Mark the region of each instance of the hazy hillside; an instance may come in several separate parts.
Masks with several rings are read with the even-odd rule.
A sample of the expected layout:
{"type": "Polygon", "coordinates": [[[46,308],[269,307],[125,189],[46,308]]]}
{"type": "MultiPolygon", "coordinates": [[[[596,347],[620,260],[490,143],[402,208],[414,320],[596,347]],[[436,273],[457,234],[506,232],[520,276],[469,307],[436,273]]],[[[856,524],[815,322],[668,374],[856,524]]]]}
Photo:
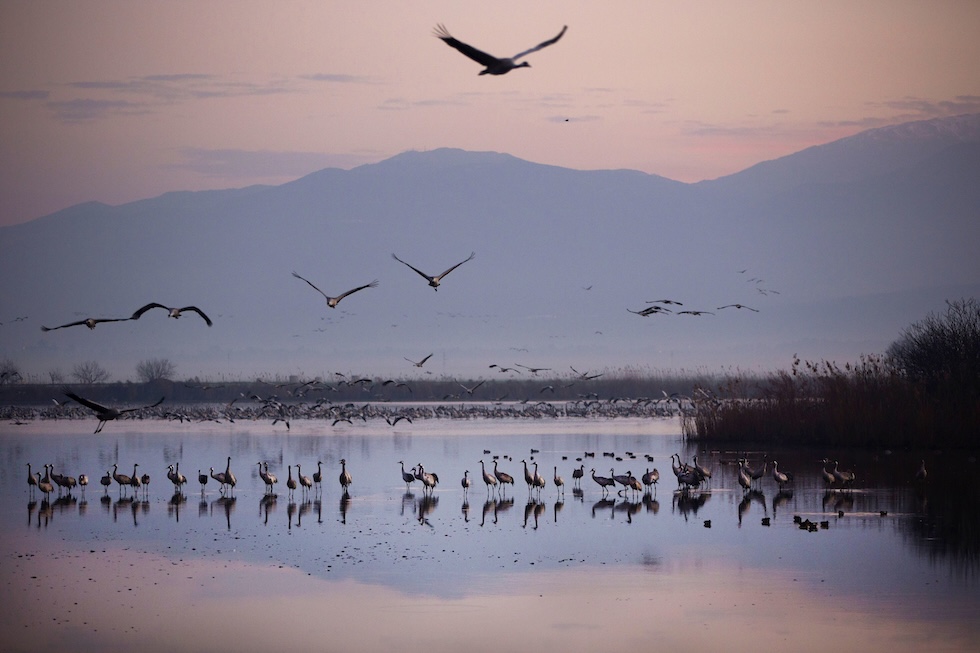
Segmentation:
{"type": "Polygon", "coordinates": [[[403,359],[437,353],[424,370],[468,377],[492,374],[489,363],[586,368],[783,367],[792,357],[846,359],[883,350],[907,324],[943,307],[945,298],[979,294],[980,274],[975,245],[980,241],[980,115],[875,130],[761,165],[720,180],[689,185],[633,171],[578,171],[526,162],[504,154],[442,150],[408,153],[348,171],[329,168],[284,185],[197,193],[179,192],[116,207],[91,202],[0,231],[0,273],[5,282],[0,308],[0,353],[44,381],[49,369],[69,370],[78,361],[97,359],[119,378],[130,378],[139,359],[163,356],[175,361],[179,375],[318,374],[349,370],[392,375],[422,373],[403,359]],[[141,320],[43,333],[38,329],[88,317],[125,317],[150,300],[173,306],[199,305],[215,320],[210,329],[194,314],[170,321],[161,310],[148,312],[141,320]],[[640,317],[626,312],[659,298],[680,300],[685,308],[716,311],[716,315],[640,317]],[[466,258],[472,250],[477,258],[454,271],[436,293],[416,274],[391,258],[391,252],[433,275],[466,258]],[[381,285],[350,296],[332,311],[315,291],[289,274],[295,269],[332,296],[377,278],[381,285]],[[715,308],[740,302],[760,312],[715,308]]]}

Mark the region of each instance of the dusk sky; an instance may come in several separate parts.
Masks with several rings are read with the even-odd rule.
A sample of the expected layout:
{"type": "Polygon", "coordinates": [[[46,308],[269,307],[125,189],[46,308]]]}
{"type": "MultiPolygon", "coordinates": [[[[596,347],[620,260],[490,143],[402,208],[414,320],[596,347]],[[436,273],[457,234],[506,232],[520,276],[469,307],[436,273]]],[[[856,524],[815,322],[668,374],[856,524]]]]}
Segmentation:
{"type": "Polygon", "coordinates": [[[167,192],[283,183],[327,166],[349,168],[407,151],[447,147],[504,152],[532,161],[579,169],[632,168],[687,182],[724,176],[760,162],[882,125],[980,111],[980,1],[660,2],[503,1],[491,4],[451,2],[248,2],[240,1],[3,1],[0,7],[0,225],[20,223],[89,199],[116,204],[167,192]],[[532,66],[498,77],[477,75],[482,67],[439,41],[431,31],[440,22],[458,39],[497,56],[510,56],[568,29],[561,41],[526,58],[532,66]]]}

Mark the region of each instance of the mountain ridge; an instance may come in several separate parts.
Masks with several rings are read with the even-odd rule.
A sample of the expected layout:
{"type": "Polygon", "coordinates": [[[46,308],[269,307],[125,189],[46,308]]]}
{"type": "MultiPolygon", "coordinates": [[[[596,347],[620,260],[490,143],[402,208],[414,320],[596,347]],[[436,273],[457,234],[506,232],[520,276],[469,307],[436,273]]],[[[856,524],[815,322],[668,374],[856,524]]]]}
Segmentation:
{"type": "Polygon", "coordinates": [[[213,377],[220,374],[315,373],[333,369],[376,369],[380,373],[412,373],[400,364],[421,349],[440,351],[444,374],[479,375],[491,363],[524,349],[542,366],[779,367],[795,352],[806,358],[853,358],[872,342],[882,351],[908,324],[944,307],[943,289],[980,287],[972,243],[980,242],[978,178],[980,141],[971,137],[980,115],[952,121],[852,137],[762,164],[717,181],[688,184],[633,170],[584,171],[528,162],[511,155],[443,148],[429,152],[407,152],[350,170],[327,168],[281,185],[198,192],[180,191],[116,206],[90,202],[0,230],[0,274],[10,282],[0,307],[0,323],[24,313],[32,319],[0,327],[0,353],[35,374],[97,358],[124,379],[146,357],[170,357],[181,376],[213,377]],[[87,317],[125,317],[150,300],[174,306],[198,305],[216,321],[212,330],[193,320],[152,319],[42,334],[38,328],[87,317]],[[713,315],[640,317],[628,313],[657,298],[672,298],[713,315]],[[289,273],[295,270],[332,295],[379,278],[380,286],[349,297],[334,311],[289,273]],[[391,257],[392,253],[433,275],[466,257],[473,250],[478,257],[449,275],[437,293],[391,257]],[[903,320],[896,319],[894,298],[887,293],[905,293],[909,299],[903,320]],[[733,301],[760,309],[760,314],[716,310],[733,301]],[[845,316],[824,316],[815,306],[849,305],[845,316]],[[836,173],[859,161],[873,162],[841,180],[836,173]],[[809,353],[792,348],[820,341],[809,353]],[[851,297],[869,297],[863,310],[851,297]],[[901,142],[881,145],[890,132],[901,142]]]}

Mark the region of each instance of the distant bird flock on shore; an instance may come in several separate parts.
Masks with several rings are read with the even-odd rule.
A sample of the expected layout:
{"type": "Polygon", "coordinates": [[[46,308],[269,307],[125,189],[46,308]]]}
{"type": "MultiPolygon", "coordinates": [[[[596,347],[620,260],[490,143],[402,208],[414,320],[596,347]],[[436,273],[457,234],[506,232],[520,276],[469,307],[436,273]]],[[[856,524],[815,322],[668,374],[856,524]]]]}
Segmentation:
{"type": "MultiPolygon", "coordinates": [[[[593,510],[618,507],[615,495],[625,508],[646,505],[649,509],[658,510],[657,493],[661,476],[650,454],[602,452],[600,457],[629,468],[623,474],[610,467],[608,476],[596,473],[597,452],[587,450],[575,458],[577,465],[570,470],[574,500],[583,501],[587,491],[599,494],[593,510]],[[586,477],[593,481],[583,488],[586,477]]],[[[424,524],[439,500],[434,493],[461,495],[464,515],[466,519],[473,482],[468,469],[463,471],[458,486],[441,486],[439,473],[418,462],[407,471],[403,459],[392,463],[390,477],[370,479],[361,486],[370,488],[367,492],[393,492],[404,482],[404,498],[414,498],[413,487],[418,487],[422,495],[418,521],[424,524]]],[[[724,466],[737,466],[735,477],[743,495],[737,509],[739,526],[749,506],[756,501],[766,508],[760,524],[768,527],[772,523],[762,486],[769,478],[776,491],[772,498],[772,516],[793,494],[794,474],[778,468],[778,461],[773,460],[771,471],[767,454],[752,467],[744,456],[715,461],[724,466]]],[[[697,454],[687,463],[676,453],[669,456],[677,487],[670,491],[674,507],[686,516],[693,513],[715,492],[726,493],[740,489],[727,487],[705,488],[714,474],[713,465],[699,462],[697,454]]],[[[854,504],[852,493],[857,476],[853,471],[841,471],[839,461],[826,458],[807,471],[806,488],[819,490],[824,485],[824,509],[842,519],[854,504]]],[[[530,455],[520,459],[529,512],[544,506],[544,493],[554,497],[556,511],[565,501],[565,477],[559,473],[558,455],[562,466],[570,465],[570,455],[552,454],[550,482],[540,471],[539,450],[532,448],[530,455]]],[[[516,503],[515,477],[500,467],[501,461],[512,465],[518,456],[484,449],[478,461],[486,493],[484,520],[490,509],[496,522],[497,513],[516,503]],[[487,464],[488,458],[493,464],[492,471],[487,464]]],[[[84,496],[89,478],[84,473],[76,477],[56,472],[53,463],[42,464],[43,474],[27,462],[28,496],[33,503],[36,493],[43,494],[43,506],[48,506],[57,493],[56,503],[71,504],[76,491],[84,496]]],[[[110,492],[115,484],[119,503],[149,502],[151,472],[132,462],[132,474],[120,472],[120,463],[114,463],[100,478],[103,503],[111,502],[110,492]]],[[[285,492],[291,506],[295,504],[297,490],[304,506],[314,500],[319,504],[327,491],[324,487],[324,463],[318,459],[312,477],[302,472],[302,462],[286,464],[285,492]]],[[[225,457],[222,471],[198,469],[197,479],[202,502],[213,480],[222,502],[234,502],[241,484],[233,470],[232,456],[225,457]]],[[[267,507],[278,498],[279,477],[270,471],[268,460],[255,463],[262,493],[260,505],[267,507]]],[[[162,469],[171,486],[168,503],[186,502],[187,477],[181,473],[179,460],[162,469]]],[[[337,479],[345,521],[356,478],[346,458],[340,458],[337,479]]],[[[795,514],[793,520],[800,530],[815,531],[828,528],[829,520],[815,522],[795,514]]],[[[922,488],[926,482],[925,460],[917,471],[908,473],[909,482],[922,488]]],[[[246,485],[246,493],[258,492],[255,480],[246,485]]],[[[882,509],[878,514],[883,518],[889,513],[882,509]]],[[[721,477],[731,481],[731,473],[721,477]]],[[[710,519],[703,526],[711,528],[710,519]]]]}

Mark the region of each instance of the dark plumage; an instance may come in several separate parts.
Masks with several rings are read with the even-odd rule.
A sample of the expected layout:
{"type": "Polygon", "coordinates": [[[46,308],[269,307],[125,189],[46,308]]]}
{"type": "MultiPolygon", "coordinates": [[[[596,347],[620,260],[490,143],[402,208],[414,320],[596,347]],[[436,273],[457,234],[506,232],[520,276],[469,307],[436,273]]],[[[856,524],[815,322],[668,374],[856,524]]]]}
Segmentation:
{"type": "Polygon", "coordinates": [[[508,58],[498,58],[475,48],[454,38],[443,25],[439,23],[433,33],[448,45],[485,67],[479,74],[502,75],[516,68],[531,66],[526,62],[516,63],[518,59],[555,43],[562,37],[567,29],[564,25],[558,35],[531,48],[508,58]]]}
{"type": "Polygon", "coordinates": [[[175,318],[179,318],[182,312],[187,311],[195,312],[204,319],[208,327],[212,326],[212,321],[204,312],[195,306],[190,306],[179,308],[168,307],[158,303],[149,303],[134,312],[130,319],[135,320],[139,319],[146,311],[155,308],[162,308],[168,311],[168,317],[175,318]]]}
{"type": "Polygon", "coordinates": [[[440,284],[443,277],[444,277],[461,265],[471,260],[476,256],[474,251],[468,258],[452,266],[440,274],[435,276],[430,276],[406,262],[400,259],[393,253],[392,256],[395,260],[405,265],[427,280],[429,286],[436,290],[440,284]]]}
{"type": "Polygon", "coordinates": [[[99,423],[94,433],[99,433],[102,429],[105,423],[118,418],[126,413],[133,412],[158,406],[164,401],[165,396],[153,404],[141,407],[123,409],[119,409],[103,406],[97,403],[79,396],[71,392],[66,388],[64,394],[75,401],[89,408],[94,411],[99,420],[99,423]]]}
{"type": "Polygon", "coordinates": [[[297,278],[304,281],[325,298],[328,306],[332,308],[336,308],[337,304],[344,298],[349,295],[364,289],[369,288],[377,287],[379,281],[375,280],[370,283],[354,288],[343,293],[338,296],[334,297],[329,296],[308,280],[299,275],[295,271],[291,274],[297,278]]]}
{"type": "Polygon", "coordinates": [[[51,327],[41,326],[41,330],[45,332],[60,329],[81,325],[87,326],[90,330],[95,328],[98,323],[125,321],[127,321],[132,318],[86,318],[86,319],[73,322],[55,327],[51,327]]]}

